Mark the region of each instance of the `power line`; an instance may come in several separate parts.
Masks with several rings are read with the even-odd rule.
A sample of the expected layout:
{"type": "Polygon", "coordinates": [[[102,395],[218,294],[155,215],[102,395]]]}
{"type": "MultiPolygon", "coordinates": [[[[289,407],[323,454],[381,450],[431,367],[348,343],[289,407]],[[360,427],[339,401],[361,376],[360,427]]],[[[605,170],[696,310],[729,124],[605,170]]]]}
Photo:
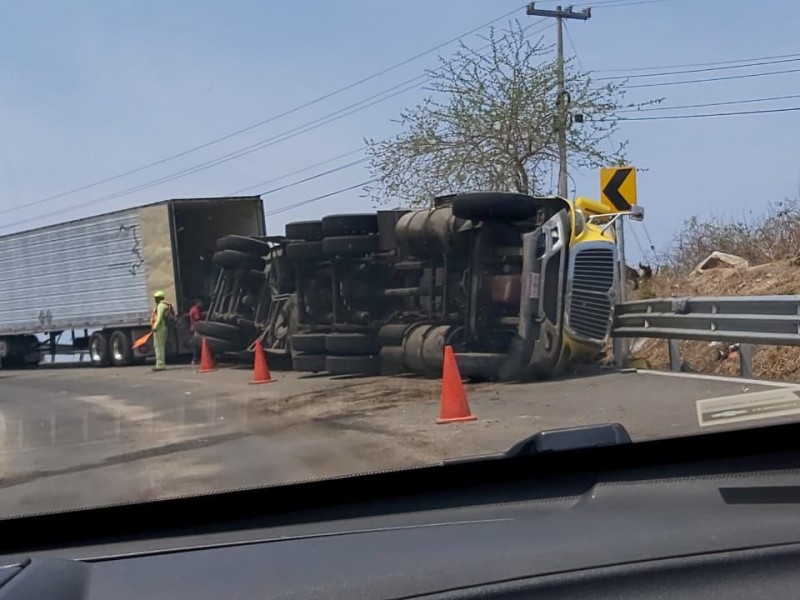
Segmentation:
{"type": "Polygon", "coordinates": [[[240,129],[177,153],[165,157],[135,168],[41,199],[19,206],[24,207],[36,205],[92,188],[154,167],[174,160],[243,134],[290,115],[354,88],[408,64],[493,24],[503,19],[513,16],[525,6],[523,5],[488,22],[473,28],[457,37],[448,40],[363,78],[304,103],[240,129]]]}
{"type": "Polygon", "coordinates": [[[767,97],[716,102],[671,106],[665,106],[651,107],[636,109],[627,109],[616,111],[618,113],[631,113],[648,112],[668,110],[676,110],[724,106],[783,100],[800,98],[800,93],[790,95],[767,97]]]}
{"type": "Polygon", "coordinates": [[[625,89],[644,88],[665,86],[674,85],[689,84],[710,82],[728,80],[733,80],[784,74],[800,72],[800,69],[789,69],[784,70],[747,74],[710,78],[653,83],[625,86],[625,89]]]}
{"type": "Polygon", "coordinates": [[[593,9],[596,7],[603,8],[625,7],[639,5],[656,4],[671,1],[673,0],[635,0],[628,2],[624,0],[617,1],[609,1],[608,3],[602,2],[589,2],[593,9]]]}
{"type": "Polygon", "coordinates": [[[568,24],[564,21],[564,29],[570,47],[578,63],[580,69],[585,72],[585,70],[579,56],[575,45],[572,39],[569,29],[568,24]]]}
{"type": "Polygon", "coordinates": [[[621,121],[638,121],[661,120],[670,120],[689,119],[718,117],[748,115],[765,114],[791,112],[800,110],[800,107],[787,107],[789,108],[768,109],[760,110],[714,113],[679,115],[651,116],[645,117],[623,117],[616,119],[598,119],[604,121],[616,120],[621,121]]]}
{"type": "Polygon", "coordinates": [[[745,62],[779,59],[796,57],[800,56],[797,52],[792,54],[776,55],[722,61],[718,61],[695,63],[690,63],[644,67],[633,67],[614,69],[597,69],[593,71],[597,73],[602,72],[629,72],[648,71],[652,70],[710,66],[730,64],[745,62]]]}
{"type": "Polygon", "coordinates": [[[646,223],[642,220],[641,223],[648,241],[649,245],[654,257],[656,264],[660,264],[661,260],[659,255],[656,250],[648,229],[646,223]]]}
{"type": "Polygon", "coordinates": [[[629,229],[632,234],[635,243],[642,257],[646,259],[647,254],[642,244],[641,243],[634,227],[630,227],[629,229]]]}
{"type": "Polygon", "coordinates": [[[264,216],[271,216],[292,210],[296,208],[316,202],[336,195],[368,185],[377,181],[377,179],[372,179],[367,181],[331,192],[309,199],[288,205],[266,212],[264,216]]]}
{"type": "Polygon", "coordinates": [[[255,195],[264,196],[293,187],[346,169],[366,162],[370,158],[366,157],[346,164],[305,178],[300,180],[261,192],[255,195]]]}
{"type": "MultiPolygon", "coordinates": [[[[572,39],[567,23],[564,23],[564,30],[566,33],[568,42],[577,61],[579,67],[581,71],[585,72],[585,70],[578,54],[577,49],[572,39]]],[[[610,154],[614,155],[614,143],[610,136],[605,136],[605,140],[608,146],[610,154]]]]}
{"type": "Polygon", "coordinates": [[[769,61],[755,62],[733,65],[691,69],[669,71],[654,73],[648,73],[623,76],[613,76],[596,78],[595,81],[643,78],[695,73],[745,68],[795,62],[800,61],[800,57],[786,59],[769,61]]]}
{"type": "MultiPolygon", "coordinates": [[[[144,183],[133,186],[111,194],[105,195],[95,199],[56,211],[56,214],[79,208],[87,207],[151,188],[190,175],[197,173],[293,138],[343,118],[418,87],[427,81],[428,76],[422,75],[405,81],[379,93],[311,121],[232,152],[144,183]],[[385,93],[393,90],[393,92],[387,95],[385,93]]],[[[32,206],[41,202],[8,208],[0,210],[1,214],[32,206]]],[[[8,227],[17,223],[0,225],[0,227],[8,227]]]]}
{"type": "MultiPolygon", "coordinates": [[[[49,213],[48,216],[88,207],[144,190],[203,171],[293,138],[328,124],[423,85],[431,79],[431,75],[419,75],[360,101],[279,134],[216,158],[145,183],[49,213]]],[[[32,222],[42,218],[38,216],[0,225],[0,229],[32,222]]],[[[28,207],[28,204],[0,210],[0,214],[28,207]]],[[[529,35],[536,32],[530,30],[536,23],[521,29],[529,35]]],[[[476,51],[480,52],[492,46],[488,44],[476,51]]]]}
{"type": "Polygon", "coordinates": [[[347,152],[324,160],[304,167],[277,177],[272,178],[247,187],[236,190],[225,195],[228,196],[236,196],[242,193],[257,189],[286,178],[296,174],[302,173],[317,167],[322,166],[364,151],[363,146],[347,152]]]}
{"type": "MultiPolygon", "coordinates": [[[[375,100],[363,106],[344,112],[347,108],[356,107],[364,101],[355,104],[315,120],[304,126],[300,126],[252,145],[198,165],[177,172],[124,190],[50,212],[47,216],[61,214],[82,208],[86,208],[141,191],[214,167],[292,138],[338,120],[363,109],[420,86],[424,81],[396,91],[391,94],[375,100]]],[[[0,224],[0,229],[7,228],[40,220],[40,215],[8,223],[0,224]]],[[[14,207],[0,211],[2,213],[17,210],[23,207],[14,207]]]]}

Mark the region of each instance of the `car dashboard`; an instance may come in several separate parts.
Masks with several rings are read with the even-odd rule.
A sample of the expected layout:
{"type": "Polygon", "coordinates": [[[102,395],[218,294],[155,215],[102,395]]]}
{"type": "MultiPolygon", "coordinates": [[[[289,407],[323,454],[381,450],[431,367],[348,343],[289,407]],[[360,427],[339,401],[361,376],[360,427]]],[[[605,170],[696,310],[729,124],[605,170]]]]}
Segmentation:
{"type": "Polygon", "coordinates": [[[672,440],[463,463],[276,488],[262,488],[150,503],[0,521],[0,540],[4,553],[0,565],[0,599],[257,598],[683,598],[792,597],[800,581],[800,457],[797,425],[701,436],[693,440],[672,440]]]}

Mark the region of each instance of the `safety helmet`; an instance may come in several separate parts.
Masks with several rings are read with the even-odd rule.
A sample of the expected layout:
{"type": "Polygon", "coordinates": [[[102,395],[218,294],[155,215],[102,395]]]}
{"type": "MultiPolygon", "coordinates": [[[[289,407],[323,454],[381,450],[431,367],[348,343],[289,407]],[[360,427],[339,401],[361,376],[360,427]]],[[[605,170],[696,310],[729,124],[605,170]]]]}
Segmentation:
{"type": "Polygon", "coordinates": [[[156,291],[154,294],[154,299],[161,300],[165,299],[165,295],[163,291],[156,291]]]}

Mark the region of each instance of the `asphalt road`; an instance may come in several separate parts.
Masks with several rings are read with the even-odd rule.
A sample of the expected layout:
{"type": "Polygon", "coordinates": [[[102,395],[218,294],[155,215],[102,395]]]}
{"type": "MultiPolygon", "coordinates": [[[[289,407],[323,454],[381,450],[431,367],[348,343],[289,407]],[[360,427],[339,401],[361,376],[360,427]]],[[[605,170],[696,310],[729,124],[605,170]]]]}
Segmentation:
{"type": "Polygon", "coordinates": [[[223,369],[203,375],[180,365],[158,374],[145,367],[117,369],[49,368],[27,371],[0,371],[0,515],[5,516],[117,503],[435,463],[444,459],[506,450],[517,441],[541,430],[592,423],[621,422],[636,440],[698,433],[696,400],[769,389],[749,382],[639,373],[611,373],[529,384],[484,384],[467,386],[470,405],[477,421],[437,426],[440,382],[416,378],[334,378],[278,372],[274,383],[250,385],[250,370],[223,369]]]}

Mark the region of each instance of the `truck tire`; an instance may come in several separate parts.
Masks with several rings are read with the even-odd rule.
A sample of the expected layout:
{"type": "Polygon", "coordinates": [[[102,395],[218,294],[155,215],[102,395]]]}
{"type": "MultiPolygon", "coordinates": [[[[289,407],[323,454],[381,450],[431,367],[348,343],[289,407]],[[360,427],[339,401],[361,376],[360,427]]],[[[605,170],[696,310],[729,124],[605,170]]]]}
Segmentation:
{"type": "Polygon", "coordinates": [[[378,232],[377,214],[345,214],[343,215],[331,215],[327,216],[322,219],[322,229],[324,237],[343,236],[365,234],[373,234],[378,232]]]}
{"type": "Polygon", "coordinates": [[[326,359],[325,355],[315,354],[293,353],[292,358],[292,369],[295,371],[316,373],[326,371],[326,359]]]}
{"type": "Polygon", "coordinates": [[[506,192],[480,192],[476,193],[459,194],[452,200],[452,212],[455,217],[472,221],[495,220],[524,220],[532,218],[536,215],[539,209],[534,199],[528,195],[506,192]]]}
{"type": "Polygon", "coordinates": [[[243,271],[252,269],[259,271],[263,270],[266,264],[264,259],[240,251],[227,249],[218,251],[212,256],[212,262],[219,267],[235,270],[239,270],[243,271]]]}
{"type": "Polygon", "coordinates": [[[132,341],[130,333],[126,330],[115,330],[110,336],[109,341],[111,360],[115,366],[128,366],[134,363],[134,355],[132,345],[132,341]]]}
{"type": "Polygon", "coordinates": [[[111,363],[109,346],[109,342],[106,333],[102,331],[96,331],[90,335],[88,346],[90,359],[93,366],[100,367],[107,367],[111,363]]]}
{"type": "Polygon", "coordinates": [[[322,250],[324,254],[329,255],[352,257],[368,255],[377,251],[379,247],[378,235],[349,235],[347,236],[327,237],[322,240],[322,250]]]}
{"type": "Polygon", "coordinates": [[[358,355],[356,356],[328,356],[326,359],[326,370],[332,375],[364,375],[369,376],[379,374],[380,368],[380,357],[375,355],[358,355]]]}
{"type": "Polygon", "coordinates": [[[285,224],[285,236],[291,240],[316,241],[320,241],[323,237],[322,221],[302,221],[285,224]]]}
{"type": "Polygon", "coordinates": [[[196,332],[201,336],[211,337],[236,342],[242,339],[244,330],[236,325],[214,321],[201,321],[196,324],[196,332]]]}
{"type": "Polygon", "coordinates": [[[322,249],[322,242],[318,241],[308,241],[304,242],[295,242],[289,243],[286,247],[286,257],[293,260],[303,260],[308,261],[315,260],[319,260],[324,257],[322,249]]]}
{"type": "Polygon", "coordinates": [[[238,235],[228,235],[218,239],[216,246],[217,250],[233,250],[249,254],[253,256],[262,257],[269,254],[271,248],[269,244],[260,240],[254,238],[238,235]]]}
{"type": "Polygon", "coordinates": [[[371,334],[357,333],[330,333],[325,336],[325,350],[327,354],[340,356],[363,355],[368,355],[377,354],[380,349],[376,336],[371,334]]]}
{"type": "Polygon", "coordinates": [[[408,330],[411,325],[409,324],[395,324],[390,323],[381,327],[378,334],[378,340],[381,347],[388,346],[402,346],[406,331],[408,330]]]}
{"type": "Polygon", "coordinates": [[[290,341],[291,347],[293,351],[310,354],[324,354],[326,347],[326,334],[322,333],[297,333],[291,336],[290,341]]]}

